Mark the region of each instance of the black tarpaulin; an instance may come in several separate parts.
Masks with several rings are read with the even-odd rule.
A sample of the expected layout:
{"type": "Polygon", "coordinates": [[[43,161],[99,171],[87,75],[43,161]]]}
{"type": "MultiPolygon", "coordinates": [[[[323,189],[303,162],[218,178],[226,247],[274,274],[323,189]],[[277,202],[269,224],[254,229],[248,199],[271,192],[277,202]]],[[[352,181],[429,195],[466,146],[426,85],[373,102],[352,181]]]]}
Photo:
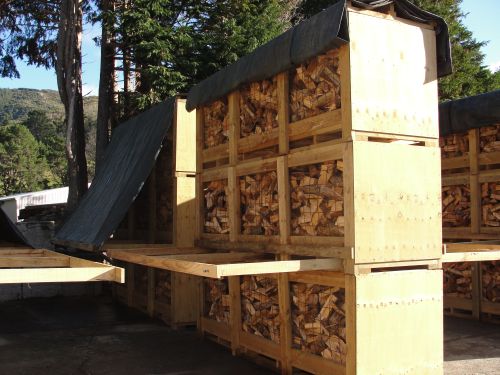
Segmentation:
{"type": "Polygon", "coordinates": [[[127,121],[115,129],[103,161],[103,166],[95,177],[89,189],[76,209],[55,236],[54,242],[61,244],[70,244],[75,247],[85,249],[98,249],[113,233],[125,216],[131,204],[140,192],[154,165],[164,138],[173,121],[175,98],[170,98],[164,102],[127,121]]]}
{"type": "Polygon", "coordinates": [[[24,236],[17,228],[16,226],[9,218],[2,208],[1,209],[2,202],[0,202],[0,242],[6,242],[29,246],[29,242],[24,236]]]}
{"type": "Polygon", "coordinates": [[[479,128],[484,126],[488,126],[496,124],[500,124],[500,89],[492,92],[457,100],[445,102],[439,105],[439,127],[441,136],[466,132],[470,129],[479,128]]]}
{"type": "MultiPolygon", "coordinates": [[[[204,80],[190,90],[188,95],[186,107],[189,111],[218,99],[228,94],[244,84],[268,78],[302,63],[315,56],[349,42],[348,24],[345,0],[341,0],[323,11],[306,20],[223,69],[204,80]]],[[[452,70],[448,28],[444,20],[438,16],[422,10],[406,0],[360,0],[352,2],[355,6],[366,9],[375,9],[394,4],[396,15],[402,18],[429,24],[435,24],[438,73],[440,77],[450,74],[452,70]]]]}

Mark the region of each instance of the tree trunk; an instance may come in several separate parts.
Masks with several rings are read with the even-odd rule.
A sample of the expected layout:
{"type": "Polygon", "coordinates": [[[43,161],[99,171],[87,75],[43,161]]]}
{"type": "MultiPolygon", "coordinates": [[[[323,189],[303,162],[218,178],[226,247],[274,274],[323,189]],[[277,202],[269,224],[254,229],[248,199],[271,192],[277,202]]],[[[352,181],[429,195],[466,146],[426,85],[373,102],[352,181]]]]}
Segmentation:
{"type": "Polygon", "coordinates": [[[114,9],[114,0],[102,0],[101,5],[101,11],[103,15],[102,24],[101,51],[101,58],[97,120],[96,141],[96,175],[102,167],[103,157],[108,144],[111,131],[111,127],[114,104],[114,98],[115,74],[114,67],[114,53],[112,33],[109,21],[106,17],[107,12],[114,9]]]}
{"type": "Polygon", "coordinates": [[[81,54],[82,32],[82,17],[81,0],[66,0],[61,2],[61,8],[57,41],[56,73],[59,93],[65,108],[66,140],[66,154],[68,162],[68,183],[69,189],[67,211],[72,212],[87,189],[87,169],[85,151],[85,139],[82,92],[82,61],[81,54]]]}

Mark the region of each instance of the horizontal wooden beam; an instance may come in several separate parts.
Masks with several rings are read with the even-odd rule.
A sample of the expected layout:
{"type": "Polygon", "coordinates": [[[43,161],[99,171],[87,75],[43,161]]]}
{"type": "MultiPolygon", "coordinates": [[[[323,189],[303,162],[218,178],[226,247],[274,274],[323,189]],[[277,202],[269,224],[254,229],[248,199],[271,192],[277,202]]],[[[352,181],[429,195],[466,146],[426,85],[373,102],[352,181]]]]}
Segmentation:
{"type": "Polygon", "coordinates": [[[459,252],[452,252],[444,254],[443,253],[442,260],[443,263],[458,262],[468,262],[483,261],[487,261],[500,260],[500,250],[495,251],[491,250],[489,251],[481,251],[459,252]]]}
{"type": "Polygon", "coordinates": [[[56,256],[44,256],[18,255],[14,255],[8,256],[0,255],[0,268],[36,268],[59,267],[69,267],[70,263],[70,259],[66,257],[56,256]]]}
{"type": "Polygon", "coordinates": [[[82,267],[80,268],[32,268],[0,269],[0,284],[34,283],[65,282],[79,282],[102,281],[110,281],[124,283],[124,273],[119,268],[113,267],[82,267]]]}

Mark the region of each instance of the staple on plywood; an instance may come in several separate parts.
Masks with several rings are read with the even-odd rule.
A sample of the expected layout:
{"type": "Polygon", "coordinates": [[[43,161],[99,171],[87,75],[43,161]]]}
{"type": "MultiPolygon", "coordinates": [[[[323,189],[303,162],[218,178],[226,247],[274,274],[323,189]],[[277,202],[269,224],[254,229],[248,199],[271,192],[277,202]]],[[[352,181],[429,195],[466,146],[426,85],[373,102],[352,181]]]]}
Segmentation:
{"type": "Polygon", "coordinates": [[[331,50],[321,55],[319,55],[300,65],[296,68],[290,71],[290,108],[291,122],[297,121],[339,108],[340,108],[340,80],[339,57],[338,50],[331,50]]]}
{"type": "Polygon", "coordinates": [[[342,365],[346,363],[347,348],[346,343],[345,288],[293,282],[290,289],[292,306],[291,310],[292,316],[292,345],[296,349],[318,355],[342,365]]]}
{"type": "Polygon", "coordinates": [[[279,209],[277,171],[266,172],[243,176],[240,177],[239,182],[240,187],[241,219],[242,234],[259,235],[279,235],[279,209]]]}
{"type": "Polygon", "coordinates": [[[291,210],[291,229],[293,235],[332,236],[344,236],[343,177],[343,164],[342,160],[326,161],[326,162],[291,168],[290,172],[291,210]]]}

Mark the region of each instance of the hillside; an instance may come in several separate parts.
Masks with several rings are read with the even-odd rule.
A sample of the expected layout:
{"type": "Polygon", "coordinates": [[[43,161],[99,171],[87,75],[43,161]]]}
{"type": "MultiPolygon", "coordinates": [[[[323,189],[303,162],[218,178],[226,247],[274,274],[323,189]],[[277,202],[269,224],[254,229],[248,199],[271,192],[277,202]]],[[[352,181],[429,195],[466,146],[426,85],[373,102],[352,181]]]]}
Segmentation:
{"type": "MultiPolygon", "coordinates": [[[[64,116],[64,109],[59,97],[58,91],[52,90],[40,90],[20,88],[18,89],[0,89],[0,125],[7,121],[22,122],[26,119],[28,112],[35,110],[40,110],[46,112],[48,117],[54,120],[62,120],[64,116]]],[[[85,117],[94,122],[97,116],[97,104],[98,100],[96,96],[84,97],[84,109],[85,117]]]]}

